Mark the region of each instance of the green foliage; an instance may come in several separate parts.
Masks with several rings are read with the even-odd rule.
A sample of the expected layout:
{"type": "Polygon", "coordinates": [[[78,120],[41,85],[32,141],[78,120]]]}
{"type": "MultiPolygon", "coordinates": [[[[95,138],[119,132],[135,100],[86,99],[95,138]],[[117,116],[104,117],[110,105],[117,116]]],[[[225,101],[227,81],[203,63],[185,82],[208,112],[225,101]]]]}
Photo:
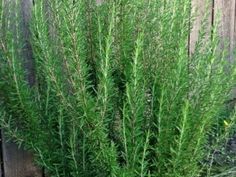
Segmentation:
{"type": "MultiPolygon", "coordinates": [[[[17,143],[34,152],[37,162],[46,169],[49,175],[66,177],[89,176],[103,177],[110,176],[132,177],[136,176],[161,177],[200,176],[204,168],[203,161],[209,152],[206,147],[209,136],[214,130],[215,123],[233,86],[236,71],[234,66],[229,66],[226,59],[227,55],[219,47],[219,39],[217,35],[216,27],[212,27],[211,34],[207,33],[207,21],[203,20],[194,52],[189,54],[188,43],[189,35],[194,18],[190,15],[191,7],[191,0],[168,0],[164,1],[154,0],[143,1],[131,0],[104,1],[102,5],[97,5],[95,0],[77,0],[56,1],[36,0],[32,9],[31,42],[35,64],[36,81],[35,85],[28,85],[26,78],[27,72],[22,54],[23,39],[20,29],[20,11],[14,11],[10,19],[2,17],[3,11],[0,5],[1,24],[4,29],[5,34],[1,31],[0,95],[2,100],[1,120],[5,133],[17,143]]],[[[11,5],[19,9],[17,3],[11,5]]]]}

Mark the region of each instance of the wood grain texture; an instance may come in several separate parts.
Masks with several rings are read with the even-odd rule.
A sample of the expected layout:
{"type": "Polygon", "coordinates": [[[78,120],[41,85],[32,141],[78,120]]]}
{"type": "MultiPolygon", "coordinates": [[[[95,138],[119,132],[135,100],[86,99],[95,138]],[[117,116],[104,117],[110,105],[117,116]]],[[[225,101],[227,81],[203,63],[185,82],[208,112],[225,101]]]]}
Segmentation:
{"type": "Polygon", "coordinates": [[[222,48],[226,48],[226,49],[229,53],[228,58],[231,63],[233,60],[233,51],[236,46],[235,43],[236,45],[235,36],[236,38],[235,29],[235,6],[236,0],[215,0],[214,11],[214,18],[216,22],[218,17],[219,19],[219,34],[221,38],[221,44],[222,48]]]}
{"type": "Polygon", "coordinates": [[[4,173],[4,177],[42,177],[42,170],[36,167],[34,163],[33,162],[33,155],[30,153],[24,150],[20,149],[18,149],[17,145],[11,142],[6,142],[4,139],[4,142],[2,146],[3,153],[4,173]]]}
{"type": "MultiPolygon", "coordinates": [[[[219,27],[218,31],[220,36],[221,41],[220,42],[220,50],[224,49],[228,52],[227,58],[230,64],[234,64],[235,60],[235,56],[234,56],[236,44],[236,22],[235,24],[236,16],[235,18],[236,10],[236,0],[215,0],[214,7],[214,18],[215,24],[218,19],[219,23],[219,27]]],[[[236,98],[236,88],[232,90],[230,97],[232,99],[236,98]]]]}
{"type": "Polygon", "coordinates": [[[33,4],[33,0],[21,0],[21,8],[22,22],[21,26],[23,34],[24,44],[23,48],[22,53],[24,60],[26,71],[26,77],[28,81],[28,82],[31,86],[35,84],[35,74],[33,56],[32,49],[30,43],[30,25],[31,15],[31,11],[33,4]]]}
{"type": "MultiPolygon", "coordinates": [[[[33,162],[33,155],[30,153],[18,148],[14,143],[10,142],[6,142],[5,139],[4,134],[2,134],[3,141],[2,142],[3,169],[4,173],[4,177],[42,177],[42,170],[36,167],[33,162]]],[[[35,83],[34,66],[32,54],[32,51],[29,40],[30,36],[29,21],[30,23],[31,14],[32,0],[19,0],[21,18],[20,29],[22,32],[24,43],[22,53],[22,58],[25,65],[26,71],[26,78],[31,86],[35,83]]],[[[17,0],[5,0],[5,10],[4,8],[6,18],[7,18],[13,22],[9,23],[12,24],[13,28],[8,28],[14,33],[15,27],[14,23],[14,19],[11,18],[16,10],[14,5],[17,0]],[[8,4],[11,3],[11,6],[8,4]]]]}
{"type": "Polygon", "coordinates": [[[213,5],[212,2],[209,4],[205,3],[207,2],[203,0],[192,0],[192,9],[191,13],[194,17],[194,21],[190,35],[189,44],[189,48],[190,54],[194,52],[196,42],[197,42],[199,35],[199,31],[201,28],[202,22],[204,18],[204,14],[207,13],[210,15],[207,18],[208,27],[207,31],[209,32],[209,38],[210,36],[210,32],[212,21],[212,9],[213,5]]]}

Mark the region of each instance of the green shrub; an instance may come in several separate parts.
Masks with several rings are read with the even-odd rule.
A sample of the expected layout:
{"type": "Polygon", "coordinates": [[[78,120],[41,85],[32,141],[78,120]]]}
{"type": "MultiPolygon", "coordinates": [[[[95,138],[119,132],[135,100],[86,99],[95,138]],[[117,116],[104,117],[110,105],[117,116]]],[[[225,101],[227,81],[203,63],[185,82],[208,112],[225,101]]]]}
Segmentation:
{"type": "Polygon", "coordinates": [[[235,79],[235,67],[227,64],[227,55],[219,47],[219,40],[216,29],[213,27],[209,35],[206,30],[207,21],[203,20],[194,52],[190,56],[188,47],[189,35],[194,18],[190,16],[191,6],[190,0],[151,0],[147,1],[131,0],[118,0],[114,1],[106,0],[102,5],[96,5],[95,0],[62,1],[58,0],[50,1],[36,0],[32,12],[31,35],[30,42],[32,46],[36,80],[33,85],[28,84],[26,77],[28,75],[22,55],[22,48],[24,41],[19,27],[20,21],[20,13],[16,10],[11,17],[12,24],[5,18],[1,19],[6,34],[1,33],[1,60],[0,67],[2,109],[1,113],[3,130],[10,138],[35,154],[37,162],[46,169],[51,176],[62,176],[66,177],[75,176],[94,176],[98,177],[115,176],[130,177],[134,176],[175,177],[195,177],[200,175],[204,168],[203,161],[209,152],[206,148],[207,140],[231,90],[235,79]],[[14,25],[15,33],[9,32],[14,25]]]}

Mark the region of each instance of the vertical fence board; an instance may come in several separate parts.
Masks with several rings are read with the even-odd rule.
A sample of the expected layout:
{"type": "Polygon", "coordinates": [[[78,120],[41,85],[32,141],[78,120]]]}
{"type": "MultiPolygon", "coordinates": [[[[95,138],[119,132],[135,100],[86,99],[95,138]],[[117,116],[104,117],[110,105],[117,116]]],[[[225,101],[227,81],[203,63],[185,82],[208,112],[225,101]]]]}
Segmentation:
{"type": "Polygon", "coordinates": [[[42,177],[42,173],[41,170],[36,167],[32,161],[33,157],[32,154],[21,149],[18,149],[17,145],[11,142],[8,142],[4,141],[3,146],[3,153],[4,161],[3,159],[4,167],[4,177],[42,177]]]}
{"type": "MultiPolygon", "coordinates": [[[[33,155],[30,153],[18,148],[17,145],[11,142],[6,142],[6,140],[3,132],[2,137],[2,147],[3,163],[4,177],[42,177],[42,170],[36,167],[34,163],[33,162],[33,155]]],[[[30,14],[30,9],[32,6],[32,0],[19,0],[21,9],[22,20],[20,25],[24,39],[24,44],[22,54],[25,66],[27,72],[27,76],[26,77],[30,85],[33,85],[35,81],[34,70],[33,66],[32,51],[31,49],[29,40],[30,36],[29,28],[30,14]]],[[[16,9],[9,9],[8,4],[6,3],[13,3],[15,2],[9,0],[5,0],[6,6],[4,7],[8,7],[8,9],[3,9],[6,11],[5,15],[7,15],[9,19],[11,15],[16,9]]]]}
{"type": "Polygon", "coordinates": [[[22,22],[21,26],[23,34],[24,42],[24,44],[22,54],[25,61],[24,61],[27,74],[26,79],[27,77],[28,82],[31,86],[35,84],[35,77],[34,64],[32,50],[30,42],[30,27],[31,11],[33,4],[33,0],[21,0],[21,6],[22,22]]]}
{"type": "MultiPolygon", "coordinates": [[[[215,21],[219,21],[219,35],[220,35],[221,42],[220,47],[221,45],[221,49],[225,48],[227,52],[227,57],[228,61],[232,64],[234,64],[233,61],[235,61],[234,56],[234,52],[236,45],[236,34],[235,27],[236,23],[235,22],[236,18],[235,17],[235,10],[236,0],[215,0],[214,11],[214,17],[215,21]],[[220,20],[216,19],[219,18],[220,16],[220,20]]],[[[235,97],[236,99],[236,88],[234,89],[233,89],[230,96],[233,101],[235,97]]]]}
{"type": "Polygon", "coordinates": [[[221,44],[222,48],[225,47],[226,47],[226,49],[229,53],[228,59],[231,61],[233,60],[233,50],[235,47],[235,3],[236,1],[234,0],[215,0],[214,13],[214,17],[215,21],[217,20],[218,16],[217,14],[219,13],[220,17],[219,22],[219,34],[221,38],[221,44]]]}
{"type": "Polygon", "coordinates": [[[199,30],[201,29],[201,25],[203,18],[204,20],[204,15],[205,13],[209,13],[208,21],[209,25],[208,24],[209,37],[210,35],[210,30],[212,22],[212,5],[213,7],[212,1],[207,7],[207,5],[206,1],[200,0],[192,0],[192,10],[191,12],[194,16],[195,21],[194,21],[190,35],[189,48],[190,54],[194,52],[195,44],[197,42],[199,34],[199,30]]]}

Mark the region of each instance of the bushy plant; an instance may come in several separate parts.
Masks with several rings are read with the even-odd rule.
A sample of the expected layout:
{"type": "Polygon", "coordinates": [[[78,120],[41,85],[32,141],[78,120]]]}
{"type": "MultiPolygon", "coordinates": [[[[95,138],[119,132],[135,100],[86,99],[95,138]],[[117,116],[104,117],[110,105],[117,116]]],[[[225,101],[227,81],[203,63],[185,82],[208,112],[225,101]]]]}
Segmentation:
{"type": "Polygon", "coordinates": [[[206,27],[208,23],[204,19],[194,51],[191,55],[188,47],[189,36],[194,18],[191,14],[191,0],[150,0],[146,1],[136,0],[106,0],[98,6],[94,0],[56,0],[52,1],[36,0],[32,9],[31,37],[30,42],[32,47],[36,80],[34,84],[28,84],[24,60],[22,56],[22,47],[24,43],[19,26],[20,12],[15,10],[9,21],[1,15],[2,27],[6,30],[1,31],[1,87],[0,94],[2,101],[1,121],[5,133],[12,139],[35,154],[38,164],[44,167],[49,175],[66,177],[79,176],[94,176],[99,177],[114,176],[131,177],[135,176],[172,177],[193,177],[200,176],[204,167],[202,163],[208,153],[206,145],[216,119],[230,93],[235,79],[235,67],[227,63],[225,51],[219,48],[219,40],[215,26],[211,29],[211,34],[207,33],[206,27]],[[15,33],[9,32],[13,25],[15,33]]]}

